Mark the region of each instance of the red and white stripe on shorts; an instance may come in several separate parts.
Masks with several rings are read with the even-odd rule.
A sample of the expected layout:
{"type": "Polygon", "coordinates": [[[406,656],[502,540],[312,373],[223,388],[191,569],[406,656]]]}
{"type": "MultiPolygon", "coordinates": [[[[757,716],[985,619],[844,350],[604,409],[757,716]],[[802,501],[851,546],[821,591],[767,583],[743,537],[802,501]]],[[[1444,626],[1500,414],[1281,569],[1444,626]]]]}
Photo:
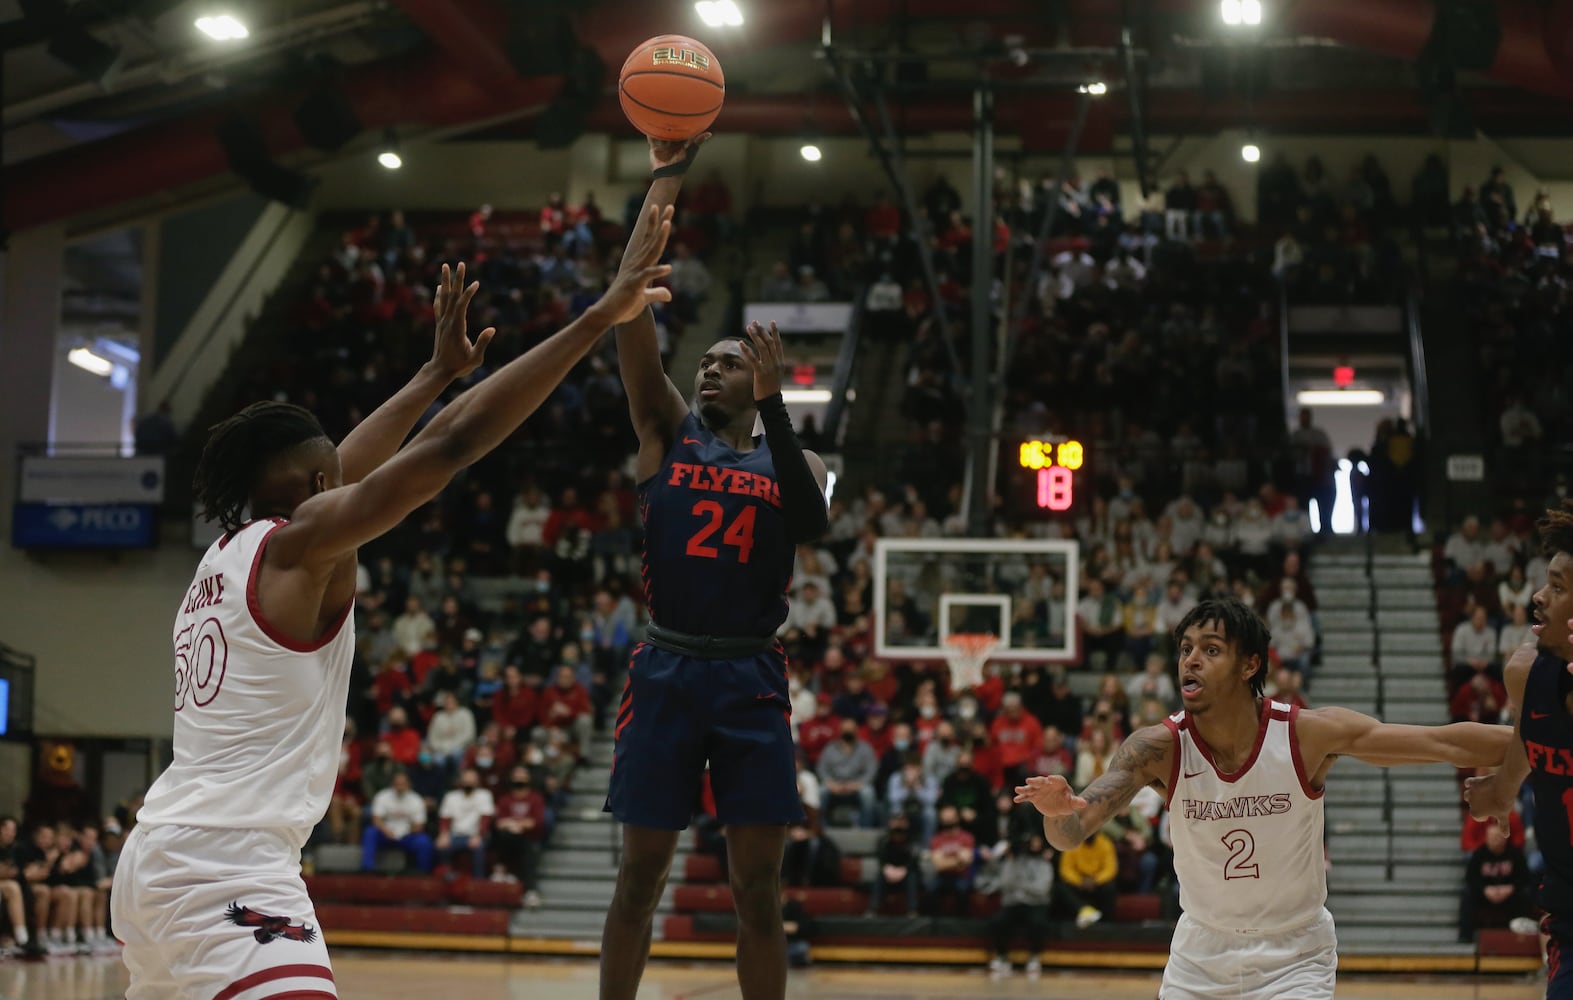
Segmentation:
{"type": "Polygon", "coordinates": [[[337,993],[331,969],[324,965],[296,964],[278,966],[252,973],[232,983],[215,996],[213,1000],[264,1000],[284,996],[325,1000],[337,1000],[337,993]]]}

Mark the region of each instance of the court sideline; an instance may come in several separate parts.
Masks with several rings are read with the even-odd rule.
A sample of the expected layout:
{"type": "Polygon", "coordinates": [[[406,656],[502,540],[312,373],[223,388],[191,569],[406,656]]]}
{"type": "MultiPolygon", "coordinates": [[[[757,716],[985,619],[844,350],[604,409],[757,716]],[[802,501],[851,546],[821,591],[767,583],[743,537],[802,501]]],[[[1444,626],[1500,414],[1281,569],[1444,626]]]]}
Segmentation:
{"type": "MultiPolygon", "coordinates": [[[[549,960],[352,951],[335,953],[333,960],[342,1000],[418,1000],[457,993],[469,1000],[593,1000],[596,994],[597,965],[582,959],[549,960]]],[[[1001,982],[991,981],[983,970],[917,969],[903,967],[821,968],[792,972],[787,995],[793,1000],[940,1000],[944,998],[1054,998],[1058,1000],[1154,1000],[1159,977],[1150,973],[1050,972],[1033,984],[1019,974],[1001,982]]],[[[127,981],[117,956],[0,963],[0,1000],[120,1000],[127,981]]],[[[1431,1000],[1541,1000],[1544,983],[1529,977],[1443,977],[1339,977],[1338,1000],[1383,1000],[1423,996],[1431,1000]]],[[[653,962],[640,992],[641,1000],[723,1000],[737,995],[732,969],[721,963],[653,962]]]]}

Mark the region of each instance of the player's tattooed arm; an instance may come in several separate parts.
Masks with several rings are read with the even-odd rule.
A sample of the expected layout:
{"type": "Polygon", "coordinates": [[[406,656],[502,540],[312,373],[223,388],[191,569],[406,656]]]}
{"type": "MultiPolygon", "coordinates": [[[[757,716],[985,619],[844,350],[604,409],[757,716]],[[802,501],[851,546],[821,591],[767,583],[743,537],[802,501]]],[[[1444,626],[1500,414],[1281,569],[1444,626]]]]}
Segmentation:
{"type": "Polygon", "coordinates": [[[1015,802],[1032,802],[1044,816],[1045,837],[1056,849],[1067,850],[1079,845],[1101,827],[1110,815],[1127,805],[1143,787],[1150,785],[1165,786],[1171,778],[1174,744],[1173,734],[1165,726],[1150,726],[1137,731],[1127,738],[1113,756],[1105,773],[1076,795],[1062,776],[1029,778],[1026,784],[1016,789],[1015,802]]]}

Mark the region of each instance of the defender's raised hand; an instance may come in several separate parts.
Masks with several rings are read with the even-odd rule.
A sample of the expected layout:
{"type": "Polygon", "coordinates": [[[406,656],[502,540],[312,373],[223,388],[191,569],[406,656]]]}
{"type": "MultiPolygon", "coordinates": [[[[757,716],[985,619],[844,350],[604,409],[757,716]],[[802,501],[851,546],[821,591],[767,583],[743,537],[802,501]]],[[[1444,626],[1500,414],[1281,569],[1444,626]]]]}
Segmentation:
{"type": "Polygon", "coordinates": [[[1014,803],[1030,802],[1046,817],[1069,815],[1088,806],[1086,800],[1076,795],[1064,776],[1053,775],[1041,777],[1029,777],[1025,784],[1015,788],[1014,803]]]}
{"type": "Polygon", "coordinates": [[[768,330],[756,321],[749,325],[746,338],[740,341],[741,349],[753,366],[754,394],[756,400],[763,400],[781,391],[784,377],[785,361],[781,337],[774,322],[770,323],[768,330]]]}
{"type": "Polygon", "coordinates": [[[608,312],[607,325],[627,323],[656,302],[671,302],[671,290],[663,287],[651,288],[649,283],[670,274],[671,266],[659,264],[671,232],[673,206],[651,206],[648,211],[647,226],[635,245],[631,244],[625,253],[617,276],[602,297],[600,304],[608,312]]]}
{"type": "Polygon", "coordinates": [[[465,287],[465,264],[460,262],[455,270],[444,264],[434,300],[436,327],[431,365],[450,380],[468,375],[483,363],[486,350],[496,333],[495,327],[487,327],[472,343],[467,334],[467,310],[480,285],[476,281],[465,287]]]}

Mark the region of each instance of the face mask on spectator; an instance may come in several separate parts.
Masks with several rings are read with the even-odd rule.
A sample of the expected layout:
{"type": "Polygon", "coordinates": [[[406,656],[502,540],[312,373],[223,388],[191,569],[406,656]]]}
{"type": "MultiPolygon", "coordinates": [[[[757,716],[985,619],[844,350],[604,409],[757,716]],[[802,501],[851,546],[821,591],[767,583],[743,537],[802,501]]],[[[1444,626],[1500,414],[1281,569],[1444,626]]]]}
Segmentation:
{"type": "Polygon", "coordinates": [[[926,705],[921,708],[920,713],[924,719],[931,719],[937,716],[937,708],[932,705],[926,705]]]}
{"type": "Polygon", "coordinates": [[[478,754],[475,759],[476,766],[483,769],[490,768],[494,762],[494,758],[489,754],[478,754]]]}
{"type": "Polygon", "coordinates": [[[473,794],[477,787],[475,784],[466,783],[461,786],[462,791],[467,795],[473,794]]]}
{"type": "Polygon", "coordinates": [[[909,739],[903,738],[898,738],[893,741],[892,745],[896,750],[904,752],[910,748],[911,742],[909,739]]]}
{"type": "Polygon", "coordinates": [[[531,783],[527,780],[514,780],[511,784],[514,789],[528,789],[531,783]]]}
{"type": "Polygon", "coordinates": [[[849,744],[855,743],[857,738],[857,734],[855,730],[844,730],[841,734],[841,739],[845,742],[849,744]]]}
{"type": "Polygon", "coordinates": [[[432,755],[426,751],[421,751],[418,755],[418,761],[421,766],[429,766],[432,762],[432,755]]]}

